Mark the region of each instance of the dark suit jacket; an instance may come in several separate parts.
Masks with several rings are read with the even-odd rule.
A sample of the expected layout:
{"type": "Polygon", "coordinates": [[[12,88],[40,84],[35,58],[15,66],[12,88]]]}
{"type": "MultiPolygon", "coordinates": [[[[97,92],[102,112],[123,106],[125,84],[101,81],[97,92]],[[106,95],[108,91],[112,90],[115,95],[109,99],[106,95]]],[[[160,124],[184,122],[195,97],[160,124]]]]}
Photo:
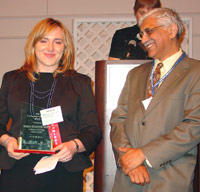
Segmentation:
{"type": "Polygon", "coordinates": [[[142,103],[146,96],[147,86],[152,68],[152,64],[148,63],[135,68],[129,72],[126,82],[119,99],[118,107],[113,111],[111,121],[112,128],[111,135],[111,139],[117,163],[122,155],[117,148],[124,146],[136,148],[141,148],[153,167],[151,168],[145,164],[150,175],[150,183],[143,186],[132,184],[128,176],[124,175],[118,166],[113,192],[119,192],[123,191],[130,192],[178,192],[187,192],[192,191],[193,172],[196,164],[197,146],[200,140],[200,62],[193,59],[185,57],[174,69],[167,78],[163,81],[148,107],[146,111],[142,103]]]}
{"type": "Polygon", "coordinates": [[[126,57],[128,50],[129,43],[131,40],[135,42],[135,46],[131,46],[133,47],[130,49],[130,56],[128,59],[151,59],[148,57],[148,53],[142,48],[141,41],[137,38],[137,34],[138,34],[140,30],[138,26],[137,25],[133,25],[135,26],[120,29],[115,32],[113,36],[110,50],[109,57],[113,57],[123,59],[127,59],[126,57]]]}
{"type": "MultiPolygon", "coordinates": [[[[76,154],[70,162],[64,163],[64,165],[67,170],[72,172],[82,170],[86,168],[91,166],[91,162],[89,156],[95,149],[101,138],[101,130],[99,126],[95,105],[93,94],[91,88],[91,82],[89,77],[78,73],[74,73],[74,75],[65,76],[62,74],[57,74],[57,82],[54,93],[52,101],[52,107],[57,106],[61,106],[64,122],[59,123],[59,125],[62,142],[68,141],[76,138],[80,139],[86,148],[86,152],[76,154]]],[[[29,102],[29,81],[24,72],[11,71],[6,73],[3,78],[2,85],[0,92],[0,136],[6,133],[16,138],[17,139],[19,137],[20,131],[21,107],[23,102],[29,102]],[[6,125],[10,117],[12,120],[12,124],[10,130],[6,132],[6,125]]],[[[15,160],[9,157],[5,148],[1,145],[0,152],[0,168],[5,169],[9,169],[15,164],[15,160]]]]}

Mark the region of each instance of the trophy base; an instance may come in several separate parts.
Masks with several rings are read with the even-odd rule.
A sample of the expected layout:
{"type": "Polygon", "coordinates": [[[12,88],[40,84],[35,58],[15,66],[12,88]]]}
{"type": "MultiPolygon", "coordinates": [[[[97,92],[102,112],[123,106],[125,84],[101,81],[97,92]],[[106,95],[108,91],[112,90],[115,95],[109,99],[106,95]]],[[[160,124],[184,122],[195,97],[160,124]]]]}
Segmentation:
{"type": "Polygon", "coordinates": [[[28,149],[15,149],[14,152],[24,153],[28,153],[41,154],[55,154],[55,152],[51,151],[47,151],[43,150],[45,151],[40,150],[28,149]]]}

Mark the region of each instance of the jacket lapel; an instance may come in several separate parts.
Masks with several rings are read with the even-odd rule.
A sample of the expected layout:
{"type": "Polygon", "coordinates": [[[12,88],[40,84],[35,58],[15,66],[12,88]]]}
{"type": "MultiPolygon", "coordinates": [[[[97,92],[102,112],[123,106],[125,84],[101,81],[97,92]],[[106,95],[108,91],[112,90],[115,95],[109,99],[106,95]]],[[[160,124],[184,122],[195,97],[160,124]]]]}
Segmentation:
{"type": "Polygon", "coordinates": [[[25,73],[22,73],[20,74],[21,76],[19,84],[19,89],[17,90],[20,90],[21,100],[24,102],[28,103],[29,101],[29,96],[28,98],[30,86],[29,81],[30,81],[27,77],[25,73]]]}
{"type": "Polygon", "coordinates": [[[146,111],[145,112],[145,116],[155,108],[157,104],[159,104],[169,93],[178,82],[182,79],[187,71],[186,69],[189,67],[186,62],[185,63],[186,58],[178,64],[165,80],[163,81],[154,97],[153,96],[152,100],[149,105],[146,111]]]}
{"type": "Polygon", "coordinates": [[[146,94],[148,83],[149,81],[152,68],[152,66],[149,62],[149,64],[144,66],[144,70],[142,74],[140,76],[140,82],[139,80],[140,84],[139,97],[141,102],[142,108],[143,113],[145,113],[145,109],[143,105],[142,101],[146,99],[146,94]]]}

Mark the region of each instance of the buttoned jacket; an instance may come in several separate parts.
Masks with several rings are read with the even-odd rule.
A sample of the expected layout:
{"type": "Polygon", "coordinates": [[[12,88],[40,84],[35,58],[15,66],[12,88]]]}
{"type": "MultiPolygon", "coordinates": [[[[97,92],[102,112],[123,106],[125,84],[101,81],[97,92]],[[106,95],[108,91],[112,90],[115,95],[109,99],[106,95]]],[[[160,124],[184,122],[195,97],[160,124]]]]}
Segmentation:
{"type": "Polygon", "coordinates": [[[113,111],[110,123],[112,127],[111,132],[111,140],[117,164],[122,154],[118,149],[120,147],[126,147],[141,148],[152,167],[150,167],[144,162],[148,170],[150,177],[150,183],[143,186],[132,184],[128,176],[123,174],[118,165],[116,175],[113,191],[118,192],[124,191],[129,192],[177,192],[177,191],[186,192],[192,191],[193,173],[196,164],[197,146],[200,140],[200,62],[186,56],[174,69],[161,84],[157,92],[154,96],[146,110],[142,102],[146,99],[147,85],[149,81],[152,68],[152,63],[143,64],[133,69],[129,72],[123,89],[119,99],[117,108],[113,111]]]}

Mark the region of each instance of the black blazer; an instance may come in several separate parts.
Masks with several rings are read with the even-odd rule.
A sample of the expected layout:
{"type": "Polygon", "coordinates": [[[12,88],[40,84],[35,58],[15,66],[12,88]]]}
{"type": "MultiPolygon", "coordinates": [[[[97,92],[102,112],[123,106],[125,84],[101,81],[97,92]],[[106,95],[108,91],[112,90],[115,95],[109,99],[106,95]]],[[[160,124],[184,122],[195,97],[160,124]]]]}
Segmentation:
{"type": "Polygon", "coordinates": [[[128,51],[129,47],[129,42],[131,41],[135,42],[135,45],[131,48],[130,53],[130,57],[127,59],[151,59],[148,57],[148,53],[146,52],[141,44],[141,41],[137,38],[137,34],[138,34],[140,30],[138,26],[137,25],[133,25],[135,26],[120,29],[115,32],[113,36],[110,50],[109,54],[109,58],[110,57],[120,58],[121,60],[126,59],[126,55],[128,51]]]}
{"type": "MultiPolygon", "coordinates": [[[[89,156],[95,149],[98,143],[100,142],[102,134],[99,124],[93,95],[91,87],[91,81],[89,77],[75,72],[71,75],[57,74],[57,82],[52,100],[52,107],[57,106],[61,106],[64,121],[59,124],[60,131],[62,142],[68,141],[78,137],[86,148],[86,152],[76,154],[71,161],[64,163],[64,166],[67,170],[72,172],[82,170],[91,166],[91,162],[89,156]]],[[[24,72],[18,72],[17,70],[8,72],[4,75],[0,92],[0,138],[4,133],[11,135],[17,139],[20,133],[21,106],[23,102],[29,102],[29,80],[24,72]],[[6,130],[7,121],[11,118],[13,120],[9,131],[6,130]]],[[[14,164],[16,160],[9,157],[6,149],[2,146],[0,146],[0,168],[5,169],[10,169],[14,164]]]]}

